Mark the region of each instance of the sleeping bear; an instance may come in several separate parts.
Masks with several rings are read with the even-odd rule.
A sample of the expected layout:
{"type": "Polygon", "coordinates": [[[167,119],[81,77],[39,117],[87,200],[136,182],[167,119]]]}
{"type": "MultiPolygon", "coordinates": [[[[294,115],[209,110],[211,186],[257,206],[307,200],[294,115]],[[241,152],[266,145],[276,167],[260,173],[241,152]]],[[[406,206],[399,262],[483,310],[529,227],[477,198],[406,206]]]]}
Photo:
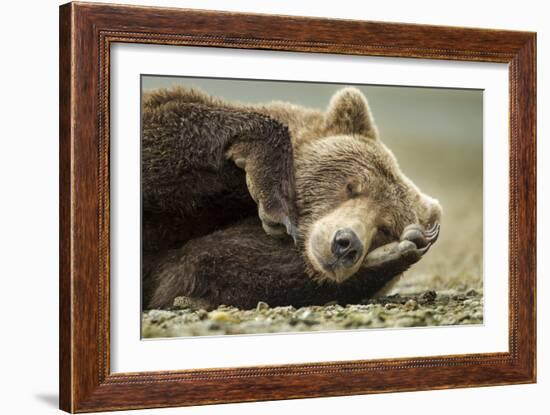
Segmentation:
{"type": "Polygon", "coordinates": [[[381,141],[366,99],[357,88],[343,88],[334,94],[325,112],[282,102],[254,105],[227,102],[194,89],[178,87],[147,92],[142,98],[142,304],[144,309],[172,307],[175,297],[183,297],[190,307],[212,309],[222,304],[251,309],[261,300],[272,306],[292,306],[320,305],[333,301],[343,304],[357,303],[388,289],[398,276],[420,259],[437,239],[442,209],[438,201],[424,194],[401,171],[392,153],[381,141]]]}

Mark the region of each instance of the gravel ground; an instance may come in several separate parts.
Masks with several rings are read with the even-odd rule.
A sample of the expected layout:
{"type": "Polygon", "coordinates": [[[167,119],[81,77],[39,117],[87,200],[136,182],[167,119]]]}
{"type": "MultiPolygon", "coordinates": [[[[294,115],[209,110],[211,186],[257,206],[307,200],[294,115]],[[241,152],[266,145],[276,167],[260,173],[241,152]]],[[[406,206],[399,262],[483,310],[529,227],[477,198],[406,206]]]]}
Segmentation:
{"type": "Polygon", "coordinates": [[[270,308],[268,304],[261,302],[253,310],[241,310],[223,305],[212,311],[184,309],[162,310],[150,310],[143,313],[142,322],[143,338],[265,333],[280,332],[325,331],[352,329],[385,328],[472,324],[481,324],[483,320],[483,300],[481,290],[470,289],[466,292],[449,291],[445,292],[426,291],[415,295],[401,295],[397,294],[366,301],[362,304],[346,305],[328,304],[324,306],[303,307],[298,309],[291,306],[270,308]]]}

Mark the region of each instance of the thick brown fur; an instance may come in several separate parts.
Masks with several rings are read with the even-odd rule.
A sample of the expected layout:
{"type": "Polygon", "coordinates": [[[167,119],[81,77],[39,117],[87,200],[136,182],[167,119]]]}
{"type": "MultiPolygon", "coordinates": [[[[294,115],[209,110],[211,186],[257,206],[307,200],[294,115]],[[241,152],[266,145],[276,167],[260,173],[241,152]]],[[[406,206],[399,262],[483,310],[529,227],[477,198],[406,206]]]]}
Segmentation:
{"type": "Polygon", "coordinates": [[[233,305],[243,308],[254,308],[259,300],[274,306],[293,305],[297,307],[334,301],[344,304],[357,303],[374,295],[396,276],[405,271],[411,263],[419,259],[417,252],[408,252],[410,261],[389,261],[377,266],[364,267],[352,277],[341,283],[315,280],[304,272],[305,263],[299,249],[288,242],[271,237],[264,232],[257,218],[251,217],[229,227],[190,241],[180,249],[172,250],[167,253],[156,270],[156,278],[158,284],[149,303],[150,308],[171,308],[175,296],[183,296],[191,298],[206,300],[207,308],[211,308],[221,304],[233,305]]]}
{"type": "Polygon", "coordinates": [[[142,171],[143,224],[143,308],[169,308],[176,296],[194,298],[213,307],[222,303],[247,308],[262,300],[272,305],[296,305],[321,304],[333,300],[345,303],[357,302],[374,294],[421,257],[419,253],[400,255],[374,267],[365,266],[368,252],[399,239],[406,226],[414,222],[426,227],[438,220],[441,210],[436,201],[422,194],[414,184],[402,174],[391,152],[381,143],[366,99],[358,90],[351,88],[342,89],[333,97],[326,113],[280,102],[254,106],[226,102],[193,89],[176,88],[145,93],[143,103],[142,171]],[[370,232],[364,233],[365,254],[352,274],[338,280],[319,269],[309,248],[314,234],[317,238],[332,225],[340,227],[347,216],[367,224],[370,232]],[[296,239],[296,245],[290,237],[276,239],[282,234],[291,233],[296,239]]]}

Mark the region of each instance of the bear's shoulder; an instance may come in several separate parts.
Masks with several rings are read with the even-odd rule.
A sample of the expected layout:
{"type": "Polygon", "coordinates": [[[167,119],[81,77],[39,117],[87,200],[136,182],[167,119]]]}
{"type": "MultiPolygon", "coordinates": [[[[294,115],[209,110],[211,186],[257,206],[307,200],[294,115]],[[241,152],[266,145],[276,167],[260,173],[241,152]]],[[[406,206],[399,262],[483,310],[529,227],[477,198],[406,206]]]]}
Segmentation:
{"type": "Polygon", "coordinates": [[[143,93],[143,106],[144,110],[159,108],[167,104],[178,102],[199,104],[216,107],[228,107],[227,103],[220,99],[212,96],[199,89],[180,86],[175,86],[168,88],[162,88],[150,90],[143,93]]]}

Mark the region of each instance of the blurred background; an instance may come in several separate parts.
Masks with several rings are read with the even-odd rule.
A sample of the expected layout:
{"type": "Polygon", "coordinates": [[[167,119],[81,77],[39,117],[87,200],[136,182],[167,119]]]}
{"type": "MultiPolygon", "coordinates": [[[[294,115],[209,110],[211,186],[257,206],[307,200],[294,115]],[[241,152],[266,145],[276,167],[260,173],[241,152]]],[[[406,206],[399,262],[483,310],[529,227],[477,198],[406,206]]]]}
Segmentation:
{"type": "MultiPolygon", "coordinates": [[[[368,100],[383,142],[393,151],[404,173],[416,183],[422,191],[439,200],[443,208],[442,230],[439,240],[425,257],[405,274],[392,290],[401,294],[416,293],[424,290],[451,291],[466,291],[473,288],[482,292],[483,222],[483,91],[477,90],[367,85],[354,85],[364,93],[368,100]]],[[[331,97],[337,90],[348,85],[339,84],[253,80],[211,79],[143,75],[141,89],[146,90],[180,85],[199,88],[208,93],[227,100],[253,104],[280,100],[322,110],[326,108],[331,97]]]]}

